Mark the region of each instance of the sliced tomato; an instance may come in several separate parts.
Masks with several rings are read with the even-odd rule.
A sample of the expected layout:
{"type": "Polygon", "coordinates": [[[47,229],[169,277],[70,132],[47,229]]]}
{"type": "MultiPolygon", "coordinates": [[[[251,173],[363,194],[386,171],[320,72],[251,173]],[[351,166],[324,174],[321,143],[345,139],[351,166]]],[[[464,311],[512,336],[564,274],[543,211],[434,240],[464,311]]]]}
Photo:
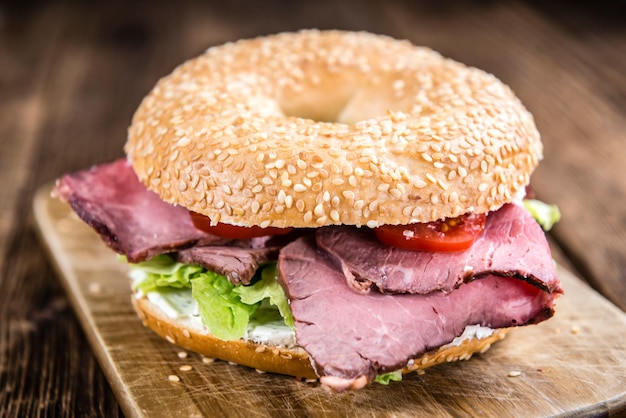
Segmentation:
{"type": "Polygon", "coordinates": [[[286,228],[270,227],[264,228],[257,226],[246,227],[231,225],[223,223],[217,223],[217,225],[211,225],[211,220],[206,216],[190,211],[190,214],[193,224],[199,229],[209,233],[215,235],[225,238],[236,239],[247,239],[255,237],[270,235],[280,235],[289,233],[294,228],[286,228]]]}
{"type": "Polygon", "coordinates": [[[427,223],[417,223],[406,225],[386,225],[376,228],[375,232],[379,240],[387,245],[411,250],[424,251],[461,251],[469,248],[485,227],[486,216],[482,214],[468,214],[458,217],[427,223]]]}

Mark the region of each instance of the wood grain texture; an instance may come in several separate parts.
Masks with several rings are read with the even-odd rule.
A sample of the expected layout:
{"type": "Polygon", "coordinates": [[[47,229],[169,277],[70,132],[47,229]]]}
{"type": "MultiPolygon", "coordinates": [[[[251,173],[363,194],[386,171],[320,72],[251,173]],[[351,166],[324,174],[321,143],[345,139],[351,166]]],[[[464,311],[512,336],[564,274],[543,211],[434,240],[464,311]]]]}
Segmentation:
{"type": "Polygon", "coordinates": [[[488,352],[469,361],[428,369],[424,375],[409,375],[401,382],[385,387],[377,385],[352,393],[332,395],[317,385],[300,382],[290,377],[256,373],[250,369],[218,361],[207,366],[199,356],[184,351],[157,337],[142,325],[131,306],[127,267],[102,243],[97,235],[74,216],[68,206],[50,197],[50,187],[45,187],[37,196],[35,202],[35,219],[77,314],[127,416],[211,415],[218,411],[227,416],[248,416],[252,410],[255,416],[368,416],[459,415],[469,412],[483,416],[515,416],[600,414],[626,406],[626,314],[595,293],[566,270],[559,269],[566,295],[558,300],[557,315],[552,320],[538,325],[515,330],[488,352]],[[189,371],[180,370],[185,364],[192,367],[189,371]],[[168,376],[176,376],[180,381],[171,381],[168,376]],[[512,372],[519,372],[520,376],[508,376],[512,372]]]}
{"type": "Polygon", "coordinates": [[[198,55],[205,47],[244,37],[309,27],[363,30],[389,34],[437,49],[448,56],[490,71],[512,86],[536,118],[545,143],[545,159],[531,181],[542,199],[560,204],[564,219],[551,234],[561,261],[569,263],[582,278],[620,307],[626,310],[626,179],[624,175],[626,118],[626,2],[622,1],[569,2],[469,1],[334,1],[296,2],[285,0],[214,2],[186,0],[180,2],[8,0],[0,4],[0,236],[0,416],[118,416],[122,414],[116,398],[95,359],[58,280],[33,231],[30,209],[35,190],[62,174],[121,156],[128,124],[138,103],[156,81],[185,59],[198,55]]]}

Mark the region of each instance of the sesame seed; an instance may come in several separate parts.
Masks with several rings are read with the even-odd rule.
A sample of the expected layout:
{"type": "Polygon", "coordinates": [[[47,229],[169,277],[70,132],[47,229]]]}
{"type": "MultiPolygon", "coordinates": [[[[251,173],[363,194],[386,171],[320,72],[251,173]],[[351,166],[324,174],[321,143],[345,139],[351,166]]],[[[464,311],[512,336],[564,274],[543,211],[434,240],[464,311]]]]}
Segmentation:
{"type": "Polygon", "coordinates": [[[427,185],[428,184],[424,181],[422,180],[418,180],[415,182],[415,186],[420,189],[426,187],[427,185]]]}
{"type": "Polygon", "coordinates": [[[316,224],[321,226],[325,224],[326,224],[328,217],[324,215],[316,219],[316,224]]]}
{"type": "Polygon", "coordinates": [[[101,293],[102,288],[100,284],[98,283],[93,282],[88,285],[88,288],[89,292],[93,294],[97,294],[101,293]]]}
{"type": "Polygon", "coordinates": [[[282,204],[285,203],[286,198],[286,194],[285,194],[284,190],[280,190],[278,193],[277,197],[277,201],[282,204]]]}
{"type": "Polygon", "coordinates": [[[169,380],[173,382],[178,382],[180,381],[180,377],[179,377],[175,375],[169,375],[168,377],[168,381],[169,380]]]}
{"type": "Polygon", "coordinates": [[[313,212],[317,217],[321,217],[322,216],[325,214],[324,209],[322,204],[320,203],[321,204],[316,205],[313,212]]]}
{"type": "Polygon", "coordinates": [[[346,199],[353,200],[355,197],[355,193],[352,191],[348,190],[344,190],[343,192],[342,190],[342,194],[346,199]]]}

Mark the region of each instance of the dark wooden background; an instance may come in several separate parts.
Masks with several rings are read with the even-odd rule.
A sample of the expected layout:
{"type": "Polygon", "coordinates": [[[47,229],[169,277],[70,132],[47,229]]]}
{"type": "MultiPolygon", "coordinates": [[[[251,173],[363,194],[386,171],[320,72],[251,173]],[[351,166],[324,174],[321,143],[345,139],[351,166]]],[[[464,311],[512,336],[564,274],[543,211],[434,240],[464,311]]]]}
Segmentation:
{"type": "Polygon", "coordinates": [[[122,413],[93,355],[33,229],[31,210],[33,194],[42,185],[65,173],[122,156],[127,126],[138,103],[160,77],[171,71],[177,64],[202,52],[207,47],[239,38],[310,27],[366,30],[409,39],[417,44],[429,46],[453,58],[487,70],[511,85],[535,116],[545,144],[545,159],[531,180],[540,199],[559,204],[564,218],[551,234],[555,257],[622,309],[626,310],[626,85],[626,1],[569,2],[471,1],[452,2],[424,1],[244,1],[118,2],[77,1],[0,1],[0,256],[0,416],[118,416],[122,413]]]}

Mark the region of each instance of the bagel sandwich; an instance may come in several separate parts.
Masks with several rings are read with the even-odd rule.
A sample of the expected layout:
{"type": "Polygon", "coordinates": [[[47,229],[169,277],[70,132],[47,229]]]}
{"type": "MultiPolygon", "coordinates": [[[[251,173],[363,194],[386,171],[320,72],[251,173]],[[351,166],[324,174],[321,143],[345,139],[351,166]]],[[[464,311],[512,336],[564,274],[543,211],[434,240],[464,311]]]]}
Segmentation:
{"type": "Polygon", "coordinates": [[[483,352],[513,327],[538,323],[553,316],[556,299],[562,292],[544,232],[558,219],[558,208],[525,197],[531,175],[542,156],[542,144],[532,116],[509,88],[492,75],[445,58],[429,49],[383,36],[360,32],[306,30],[238,41],[208,49],[204,54],[186,62],[158,82],[138,107],[129,129],[125,158],[61,177],[53,192],[99,233],[105,243],[129,262],[134,307],[146,325],[168,341],[201,354],[261,370],[320,381],[327,389],[342,391],[401,379],[402,374],[483,352]]]}

